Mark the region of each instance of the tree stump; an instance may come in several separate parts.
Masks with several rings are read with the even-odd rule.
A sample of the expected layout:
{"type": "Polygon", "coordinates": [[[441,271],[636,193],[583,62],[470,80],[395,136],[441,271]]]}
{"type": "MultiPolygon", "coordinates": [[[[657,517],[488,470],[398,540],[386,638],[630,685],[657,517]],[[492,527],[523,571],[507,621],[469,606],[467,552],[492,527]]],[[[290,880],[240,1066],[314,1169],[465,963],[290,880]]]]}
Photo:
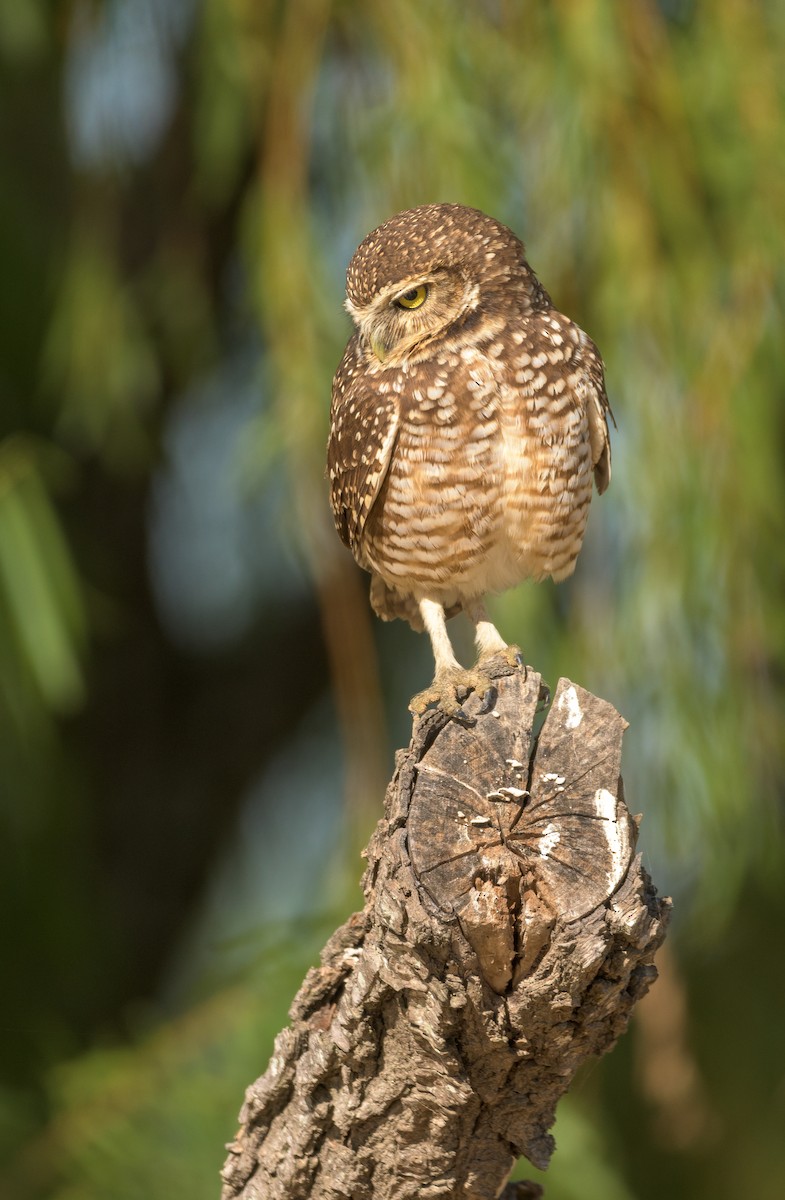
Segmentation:
{"type": "MultiPolygon", "coordinates": [[[[653,957],[664,936],[670,902],[658,898],[635,850],[637,825],[624,804],[620,767],[623,720],[611,705],[562,678],[538,737],[534,734],[542,705],[540,676],[498,665],[496,707],[485,713],[479,696],[468,698],[461,723],[436,710],[415,721],[409,750],[399,751],[382,818],[366,850],[365,906],[327,941],[319,967],[310,970],[290,1010],[291,1025],[278,1035],[268,1070],[247,1091],[238,1133],[223,1171],[223,1200],[448,1200],[494,1200],[520,1154],[544,1169],[555,1146],[549,1131],[557,1103],[585,1059],[607,1052],[626,1027],[633,1006],[656,978],[653,957]]],[[[508,1185],[505,1196],[540,1194],[535,1185],[508,1185]]]]}

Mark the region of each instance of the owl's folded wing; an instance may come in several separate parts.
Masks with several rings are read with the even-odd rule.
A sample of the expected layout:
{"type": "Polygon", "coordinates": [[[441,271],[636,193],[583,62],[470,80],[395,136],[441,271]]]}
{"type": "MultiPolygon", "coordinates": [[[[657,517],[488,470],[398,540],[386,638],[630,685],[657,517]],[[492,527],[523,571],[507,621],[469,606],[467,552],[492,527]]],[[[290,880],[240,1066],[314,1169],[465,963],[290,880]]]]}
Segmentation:
{"type": "Polygon", "coordinates": [[[399,412],[396,394],[375,390],[361,361],[357,334],[349,342],[333,382],[327,461],[331,505],[337,530],[361,566],[367,566],[362,544],[363,533],[368,516],[386,476],[398,430],[399,412]]]}
{"type": "Polygon", "coordinates": [[[597,347],[586,334],[581,331],[581,356],[585,370],[584,380],[586,409],[588,418],[591,452],[595,483],[598,493],[602,494],[608,487],[611,477],[611,451],[608,418],[615,424],[615,420],[606,394],[603,363],[597,347]]]}

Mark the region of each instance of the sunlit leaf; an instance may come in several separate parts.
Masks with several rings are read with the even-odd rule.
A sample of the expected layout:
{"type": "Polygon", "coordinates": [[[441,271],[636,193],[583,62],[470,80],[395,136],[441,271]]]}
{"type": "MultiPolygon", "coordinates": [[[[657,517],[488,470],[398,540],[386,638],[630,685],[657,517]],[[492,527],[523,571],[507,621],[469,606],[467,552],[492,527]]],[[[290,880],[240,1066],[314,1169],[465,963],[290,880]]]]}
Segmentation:
{"type": "Polygon", "coordinates": [[[81,704],[84,694],[84,685],[79,661],[84,642],[85,624],[81,588],[58,521],[33,463],[26,459],[14,443],[6,442],[0,449],[0,588],[3,592],[4,606],[15,633],[18,651],[34,678],[46,703],[56,709],[67,711],[81,704]]]}

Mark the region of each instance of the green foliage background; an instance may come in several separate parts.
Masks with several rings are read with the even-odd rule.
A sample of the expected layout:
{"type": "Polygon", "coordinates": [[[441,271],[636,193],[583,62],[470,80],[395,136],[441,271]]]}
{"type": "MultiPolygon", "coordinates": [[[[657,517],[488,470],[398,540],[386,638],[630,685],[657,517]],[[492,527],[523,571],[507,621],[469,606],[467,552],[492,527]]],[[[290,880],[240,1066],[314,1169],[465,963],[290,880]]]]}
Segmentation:
{"type": "Polygon", "coordinates": [[[624,776],[631,806],[644,812],[643,855],[660,888],[675,895],[675,920],[659,983],[616,1052],[585,1075],[561,1109],[547,1194],[554,1200],[755,1195],[778,1200],[785,1189],[785,1080],[782,809],[785,778],[785,9],[773,0],[595,0],[454,5],[442,0],[71,0],[0,0],[0,419],[0,738],[3,946],[0,1194],[20,1200],[130,1200],[217,1196],[218,1172],[246,1084],[261,1071],[295,989],[328,934],[358,902],[359,851],[377,815],[394,748],[407,738],[406,699],[429,679],[429,648],[406,629],[372,623],[362,581],[330,528],[322,469],[330,380],[349,329],[341,307],[344,266],[360,237],[397,209],[440,199],[480,206],[516,228],[549,292],[601,345],[617,422],[612,490],[596,504],[576,578],[558,588],[525,586],[496,600],[498,624],[552,684],[563,673],[612,700],[629,719],[624,776]]]}

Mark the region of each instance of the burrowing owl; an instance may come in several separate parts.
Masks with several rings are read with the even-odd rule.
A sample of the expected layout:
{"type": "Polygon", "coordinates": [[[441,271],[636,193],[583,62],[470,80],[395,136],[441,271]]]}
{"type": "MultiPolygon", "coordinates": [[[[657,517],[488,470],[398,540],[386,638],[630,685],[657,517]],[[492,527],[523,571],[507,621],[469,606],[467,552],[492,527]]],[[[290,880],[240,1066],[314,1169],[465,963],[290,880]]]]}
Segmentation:
{"type": "Polygon", "coordinates": [[[454,711],[464,690],[488,685],[481,666],[494,655],[513,652],[487,618],[484,594],[508,589],[527,578],[560,580],[572,573],[584,536],[593,478],[601,494],[610,481],[609,410],[600,353],[585,333],[556,309],[526,261],[523,244],[508,228],[482,212],[458,205],[434,204],[398,213],[368,235],[357,249],[348,267],[346,306],[356,326],[333,382],[328,462],[332,507],[337,529],[361,566],[371,572],[371,604],[382,619],[401,617],[430,635],[436,666],[434,684],[412,700],[414,712],[435,701],[454,711]],[[479,664],[466,672],[455,658],[444,619],[463,608],[474,623],[479,664]]]}

